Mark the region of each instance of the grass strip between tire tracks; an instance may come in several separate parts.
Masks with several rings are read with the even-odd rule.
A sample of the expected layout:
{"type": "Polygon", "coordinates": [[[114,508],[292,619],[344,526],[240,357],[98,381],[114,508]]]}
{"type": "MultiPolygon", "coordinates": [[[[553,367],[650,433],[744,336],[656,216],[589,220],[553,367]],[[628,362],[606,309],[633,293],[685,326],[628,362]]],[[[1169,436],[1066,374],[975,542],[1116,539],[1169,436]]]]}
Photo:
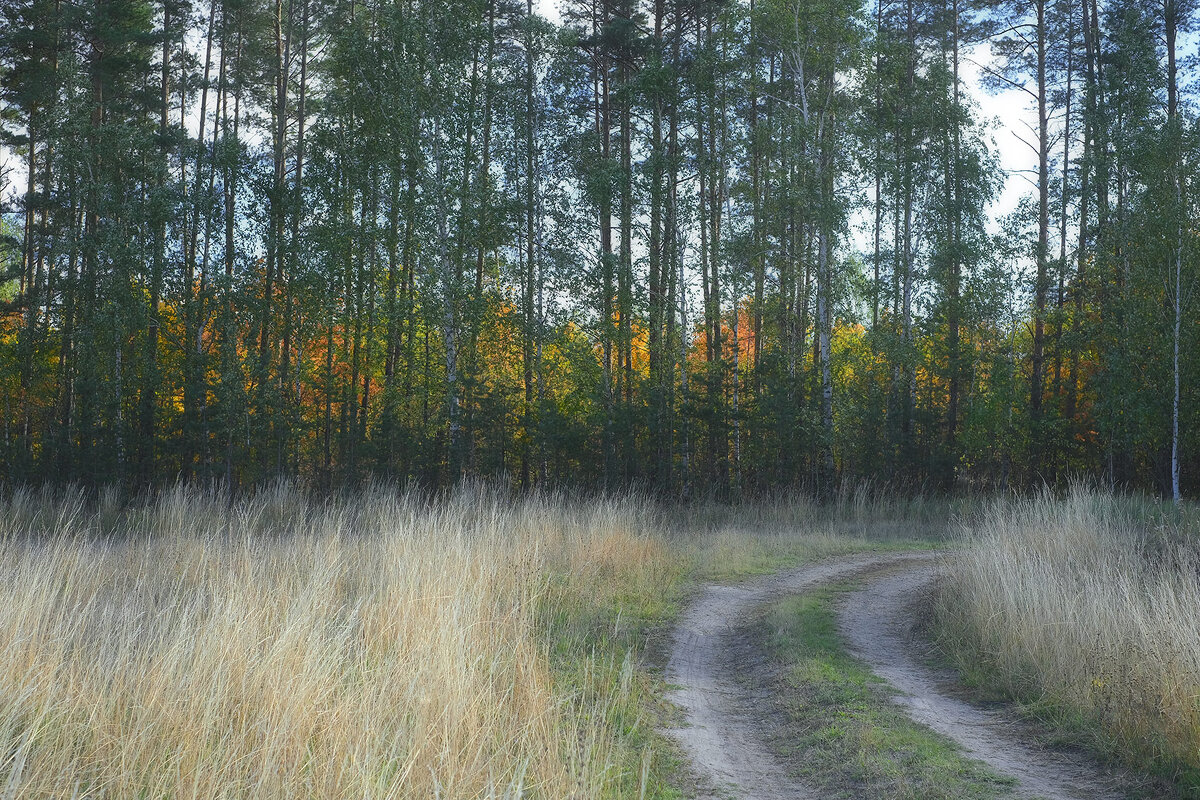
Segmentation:
{"type": "Polygon", "coordinates": [[[771,735],[774,746],[789,761],[789,767],[811,784],[840,798],[877,797],[920,800],[983,800],[1011,796],[1014,782],[965,757],[953,742],[911,721],[888,697],[885,683],[846,651],[836,625],[836,605],[840,596],[858,585],[852,580],[783,600],[769,607],[751,634],[778,668],[774,693],[784,713],[771,735]]]}

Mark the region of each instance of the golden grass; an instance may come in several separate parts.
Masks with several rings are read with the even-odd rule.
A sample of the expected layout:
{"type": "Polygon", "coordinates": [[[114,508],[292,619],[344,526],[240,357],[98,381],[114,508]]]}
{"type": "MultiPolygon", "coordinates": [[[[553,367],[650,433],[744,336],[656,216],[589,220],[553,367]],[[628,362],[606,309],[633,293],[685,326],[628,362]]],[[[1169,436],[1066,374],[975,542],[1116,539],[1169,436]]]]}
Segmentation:
{"type": "Polygon", "coordinates": [[[583,595],[616,587],[647,595],[669,581],[670,562],[662,542],[624,500],[568,505],[541,496],[514,502],[477,490],[437,503],[381,492],[316,507],[282,487],[257,499],[226,505],[217,497],[177,490],[125,515],[103,506],[90,512],[78,494],[54,502],[28,494],[13,498],[0,521],[0,784],[9,796],[34,797],[594,797],[613,782],[609,708],[621,699],[605,693],[586,699],[557,688],[538,620],[555,582],[583,595]]]}
{"type": "Polygon", "coordinates": [[[1035,703],[1090,738],[1092,745],[1122,755],[1136,765],[1174,772],[1184,786],[1200,775],[1200,559],[1193,544],[1178,535],[1178,520],[1171,511],[1148,514],[1148,508],[1076,486],[1064,501],[1044,496],[1022,501],[996,502],[963,536],[963,548],[949,560],[950,574],[937,611],[947,652],[975,679],[1035,703]]]}
{"type": "Polygon", "coordinates": [[[17,492],[0,505],[0,798],[533,798],[678,797],[666,784],[672,755],[654,729],[661,684],[644,665],[642,650],[670,619],[692,575],[729,578],[867,546],[871,531],[893,538],[892,509],[849,495],[835,515],[799,500],[738,507],[699,506],[669,511],[642,497],[572,500],[547,493],[517,498],[475,486],[438,499],[375,489],[318,504],[284,485],[243,500],[182,488],[127,507],[111,492],[92,504],[80,493],[17,492]]]}

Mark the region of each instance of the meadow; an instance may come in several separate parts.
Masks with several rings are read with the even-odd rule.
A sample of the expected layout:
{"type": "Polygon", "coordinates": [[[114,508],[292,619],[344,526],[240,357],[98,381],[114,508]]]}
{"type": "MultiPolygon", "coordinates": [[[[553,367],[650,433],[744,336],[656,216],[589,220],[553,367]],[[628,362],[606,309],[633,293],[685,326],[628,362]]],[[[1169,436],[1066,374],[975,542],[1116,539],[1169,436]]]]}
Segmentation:
{"type": "Polygon", "coordinates": [[[968,682],[990,696],[1016,700],[1030,714],[1050,723],[1058,736],[1138,769],[1169,778],[1187,796],[1200,796],[1200,553],[1196,546],[1200,523],[1191,506],[1176,507],[1137,497],[1120,497],[1076,485],[1062,498],[1046,492],[1029,498],[997,500],[987,505],[975,519],[961,523],[937,604],[935,626],[941,647],[968,682]]]}
{"type": "MultiPolygon", "coordinates": [[[[578,798],[670,796],[671,753],[655,730],[660,692],[644,661],[694,578],[729,579],[869,546],[863,535],[892,540],[910,535],[889,504],[866,495],[845,497],[836,516],[800,499],[738,510],[705,505],[671,513],[645,498],[573,499],[552,493],[515,497],[478,486],[437,497],[375,489],[319,502],[281,484],[244,499],[182,488],[127,505],[112,492],[92,501],[79,492],[15,492],[0,507],[0,790],[4,797],[237,797],[274,798],[503,797],[578,798]]],[[[916,518],[930,511],[908,503],[902,516],[916,518]]]]}
{"type": "Polygon", "coordinates": [[[949,543],[932,631],[943,652],[977,688],[1018,700],[1070,737],[1187,783],[1200,766],[1200,565],[1184,519],[1159,507],[1078,489],[1064,499],[900,500],[863,487],[821,507],[799,496],[752,504],[667,506],[642,496],[578,497],[546,492],[519,496],[477,484],[436,496],[377,487],[320,501],[282,483],[243,498],[181,487],[138,502],[68,490],[11,492],[0,507],[0,797],[8,798],[671,798],[683,796],[687,768],[660,728],[672,715],[659,672],[670,623],[698,584],[733,581],[851,552],[949,543]]]}

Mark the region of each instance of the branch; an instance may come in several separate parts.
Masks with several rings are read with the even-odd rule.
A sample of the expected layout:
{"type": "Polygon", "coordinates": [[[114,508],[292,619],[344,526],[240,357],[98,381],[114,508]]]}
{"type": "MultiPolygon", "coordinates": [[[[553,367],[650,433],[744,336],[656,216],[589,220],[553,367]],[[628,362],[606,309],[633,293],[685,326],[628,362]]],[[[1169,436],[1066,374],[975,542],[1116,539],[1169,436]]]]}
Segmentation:
{"type": "Polygon", "coordinates": [[[1029,23],[1020,23],[1012,25],[1005,29],[992,34],[989,38],[997,38],[1009,33],[1015,33],[1021,29],[1030,28],[1036,29],[1037,25],[1031,22],[1029,23]]]}
{"type": "Polygon", "coordinates": [[[974,64],[980,69],[989,75],[1013,88],[1024,92],[1036,101],[1038,98],[1037,94],[1024,85],[1015,81],[1000,73],[990,67],[970,58],[965,59],[974,64]]]}
{"type": "Polygon", "coordinates": [[[1033,145],[1031,144],[1014,131],[1010,131],[1010,133],[1021,142],[1031,149],[1035,155],[1040,157],[1041,151],[1033,145]]]}

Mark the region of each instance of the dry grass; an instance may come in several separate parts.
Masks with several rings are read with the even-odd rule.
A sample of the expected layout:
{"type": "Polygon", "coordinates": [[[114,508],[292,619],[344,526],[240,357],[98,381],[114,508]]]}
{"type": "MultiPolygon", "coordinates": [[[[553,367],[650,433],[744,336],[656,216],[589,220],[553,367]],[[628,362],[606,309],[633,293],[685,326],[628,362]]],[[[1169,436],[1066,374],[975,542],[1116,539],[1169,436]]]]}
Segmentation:
{"type": "Polygon", "coordinates": [[[466,492],[441,503],[381,492],[317,507],[285,489],[227,507],[220,498],[177,490],[125,515],[110,502],[91,512],[78,494],[48,503],[46,496],[18,495],[3,509],[0,540],[0,789],[8,796],[35,797],[597,797],[618,781],[611,766],[620,761],[611,718],[629,684],[584,696],[574,688],[557,686],[540,623],[548,596],[574,594],[571,603],[605,605],[614,590],[647,597],[671,582],[672,565],[663,542],[626,500],[569,505],[538,496],[514,503],[486,492],[466,492]]]}
{"type": "Polygon", "coordinates": [[[376,489],[319,504],[282,486],[233,503],[219,495],[180,489],[126,508],[113,493],[92,504],[81,493],[16,493],[0,505],[0,798],[537,798],[678,797],[667,785],[672,756],[654,730],[658,680],[644,666],[642,650],[671,617],[691,575],[728,578],[866,546],[865,535],[896,537],[889,509],[850,495],[833,515],[801,500],[735,509],[707,506],[669,512],[644,498],[572,500],[551,494],[518,498],[476,487],[437,499],[376,489]]]}
{"type": "Polygon", "coordinates": [[[1046,495],[1025,501],[997,502],[964,536],[963,549],[950,559],[950,576],[939,605],[940,626],[947,651],[974,680],[1030,702],[1090,740],[1091,745],[1120,755],[1136,765],[1173,773],[1185,789],[1200,777],[1200,555],[1180,532],[1178,515],[1144,503],[1115,499],[1077,486],[1064,501],[1046,495]]]}
{"type": "Polygon", "coordinates": [[[979,500],[970,496],[953,500],[920,496],[903,497],[882,486],[862,483],[844,486],[832,503],[820,504],[802,495],[786,494],[732,505],[713,503],[693,504],[673,509],[665,518],[676,542],[684,542],[692,573],[704,580],[727,581],[767,573],[830,556],[870,549],[905,549],[939,543],[951,535],[951,519],[976,513],[979,500]]]}

